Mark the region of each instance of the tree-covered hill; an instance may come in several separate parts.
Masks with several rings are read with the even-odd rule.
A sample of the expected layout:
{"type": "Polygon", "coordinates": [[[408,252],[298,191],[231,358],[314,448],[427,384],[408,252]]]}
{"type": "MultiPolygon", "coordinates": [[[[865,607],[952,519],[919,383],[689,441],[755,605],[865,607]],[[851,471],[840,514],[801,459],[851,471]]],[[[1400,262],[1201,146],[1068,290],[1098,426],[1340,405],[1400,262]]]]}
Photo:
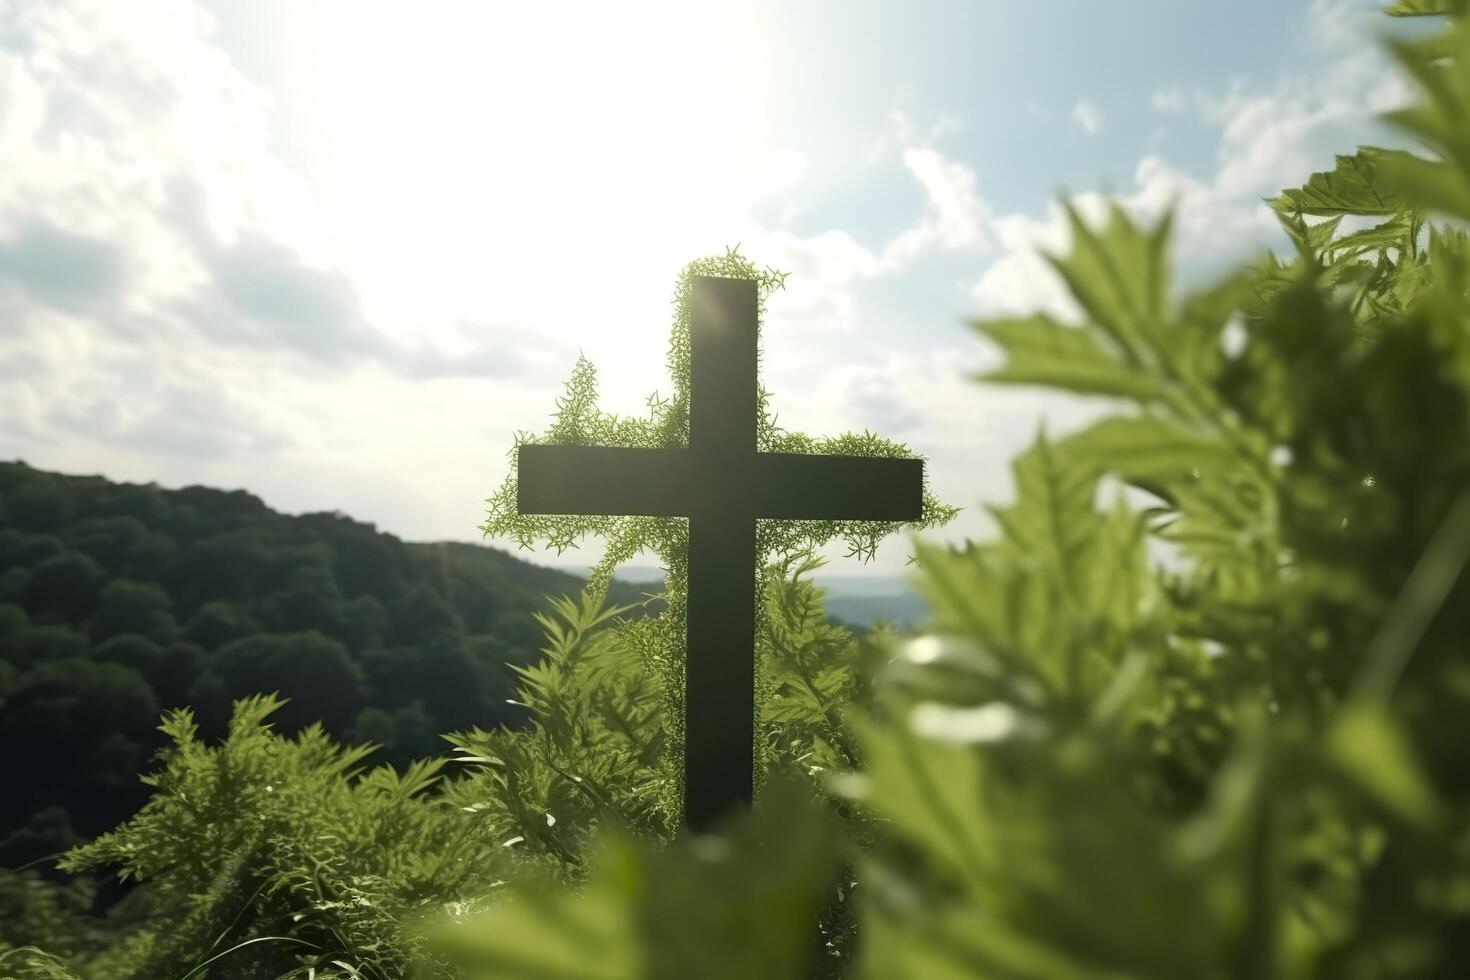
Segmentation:
{"type": "MultiPolygon", "coordinates": [[[[191,486],[179,490],[53,473],[13,461],[0,464],[0,755],[8,764],[7,792],[0,795],[0,864],[14,865],[116,825],[147,798],[137,775],[163,740],[155,726],[166,708],[193,706],[205,736],[222,735],[232,699],[276,690],[291,700],[276,721],[287,732],[319,718],[337,736],[383,744],[379,758],[400,763],[446,749],[439,732],[521,722],[509,663],[532,663],[545,639],[532,614],[546,608],[548,596],[579,593],[584,580],[474,543],[409,543],[339,513],[279,514],[245,491],[191,486]]],[[[614,582],[608,598],[619,605],[642,601],[649,588],[614,582]]],[[[662,608],[661,599],[628,614],[635,618],[662,608]]]]}

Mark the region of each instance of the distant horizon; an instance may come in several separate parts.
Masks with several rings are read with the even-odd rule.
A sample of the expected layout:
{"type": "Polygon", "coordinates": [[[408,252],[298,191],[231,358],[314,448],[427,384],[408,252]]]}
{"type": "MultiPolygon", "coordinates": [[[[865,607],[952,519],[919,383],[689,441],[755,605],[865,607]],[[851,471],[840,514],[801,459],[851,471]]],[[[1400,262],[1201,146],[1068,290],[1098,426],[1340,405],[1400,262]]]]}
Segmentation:
{"type": "MultiPolygon", "coordinates": [[[[829,583],[836,585],[859,585],[866,590],[873,586],[893,584],[901,591],[909,591],[904,581],[906,575],[877,570],[870,574],[849,574],[840,571],[832,572],[830,563],[806,576],[818,584],[829,583]]],[[[661,566],[642,563],[630,563],[619,566],[614,575],[615,579],[635,584],[662,581],[665,573],[661,566]]],[[[561,565],[547,565],[541,562],[532,563],[584,576],[589,573],[593,565],[588,563],[573,563],[561,565]]]]}

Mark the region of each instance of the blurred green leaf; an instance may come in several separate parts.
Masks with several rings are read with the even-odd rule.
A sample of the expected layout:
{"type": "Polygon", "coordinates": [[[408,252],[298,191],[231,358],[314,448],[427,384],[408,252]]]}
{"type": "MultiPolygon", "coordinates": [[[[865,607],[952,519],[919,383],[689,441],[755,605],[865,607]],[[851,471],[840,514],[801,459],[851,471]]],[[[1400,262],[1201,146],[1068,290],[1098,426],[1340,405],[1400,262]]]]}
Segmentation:
{"type": "Polygon", "coordinates": [[[1431,826],[1443,815],[1442,807],[1430,785],[1402,727],[1381,701],[1364,699],[1353,702],[1340,712],[1327,736],[1326,751],[1333,762],[1381,803],[1404,819],[1423,826],[1431,826]]]}
{"type": "Polygon", "coordinates": [[[1409,106],[1386,114],[1384,118],[1417,137],[1439,158],[1433,161],[1401,152],[1386,159],[1385,173],[1415,204],[1461,218],[1470,218],[1470,27],[1457,18],[1446,32],[1426,39],[1389,41],[1387,46],[1397,61],[1417,82],[1422,98],[1409,106]]]}
{"type": "Polygon", "coordinates": [[[1398,1],[1383,8],[1383,12],[1393,17],[1405,17],[1455,14],[1463,5],[1463,0],[1396,0],[1398,1]]]}
{"type": "Polygon", "coordinates": [[[597,846],[588,882],[575,892],[546,880],[525,880],[512,886],[501,904],[468,920],[439,926],[431,933],[435,949],[469,980],[681,980],[685,978],[805,978],[818,952],[816,921],[837,871],[835,830],[811,801],[806,789],[783,781],[767,786],[754,814],[737,817],[716,834],[687,837],[660,851],[651,851],[620,834],[608,834],[597,846]]]}
{"type": "Polygon", "coordinates": [[[1114,342],[1125,362],[1159,373],[1160,355],[1165,346],[1167,286],[1169,271],[1166,247],[1172,224],[1172,213],[1166,213],[1151,231],[1137,227],[1119,205],[1111,204],[1106,226],[1094,233],[1071,203],[1063,202],[1073,247],[1068,255],[1048,254],[1048,258],[1088,317],[1114,342]]]}
{"type": "Polygon", "coordinates": [[[1117,352],[1103,346],[1093,332],[1060,324],[1044,313],[1023,317],[975,321],[971,326],[998,344],[1007,357],[1003,367],[974,376],[981,381],[1044,385],[1087,394],[1112,395],[1147,401],[1162,397],[1164,389],[1156,377],[1130,364],[1117,352]]]}
{"type": "Polygon", "coordinates": [[[1214,432],[1158,417],[1114,417],[1104,419],[1062,443],[1063,451],[1097,471],[1112,472],[1130,481],[1166,483],[1183,479],[1195,480],[1202,471],[1223,466],[1235,466],[1239,461],[1237,453],[1214,432]]]}

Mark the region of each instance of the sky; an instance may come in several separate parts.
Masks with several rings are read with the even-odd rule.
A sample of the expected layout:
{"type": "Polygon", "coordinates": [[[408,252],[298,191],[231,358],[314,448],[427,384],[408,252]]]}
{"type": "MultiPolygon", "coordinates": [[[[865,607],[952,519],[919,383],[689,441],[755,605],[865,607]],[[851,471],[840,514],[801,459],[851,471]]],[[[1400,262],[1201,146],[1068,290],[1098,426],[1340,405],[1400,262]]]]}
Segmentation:
{"type": "MultiPolygon", "coordinates": [[[[1145,222],[1178,201],[1172,255],[1180,283],[1197,286],[1284,239],[1263,200],[1362,143],[1408,146],[1375,118],[1409,96],[1374,37],[1417,29],[1356,0],[954,2],[841,0],[629,3],[265,0],[0,0],[0,459],[121,481],[247,489],[283,513],[339,511],[410,541],[483,541],[548,566],[586,566],[602,554],[595,540],[562,555],[480,535],[486,499],[505,480],[515,431],[544,433],[580,350],[597,368],[602,409],[646,416],[649,395],[672,390],[665,368],[673,283],[684,263],[737,245],[750,260],[791,274],[766,307],[761,377],[783,428],[818,436],[873,430],[925,457],[930,488],[962,515],[923,539],[956,544],[993,533],[983,506],[1012,498],[1010,463],[1044,424],[1058,436],[1088,424],[1104,407],[1045,391],[983,386],[970,377],[1000,360],[966,323],[978,317],[1043,309],[1071,319],[1077,310],[1040,255],[1067,247],[1060,194],[1096,221],[1110,197],[1145,222]]],[[[863,566],[837,541],[821,551],[843,575],[900,573],[911,548],[897,533],[863,566]]]]}

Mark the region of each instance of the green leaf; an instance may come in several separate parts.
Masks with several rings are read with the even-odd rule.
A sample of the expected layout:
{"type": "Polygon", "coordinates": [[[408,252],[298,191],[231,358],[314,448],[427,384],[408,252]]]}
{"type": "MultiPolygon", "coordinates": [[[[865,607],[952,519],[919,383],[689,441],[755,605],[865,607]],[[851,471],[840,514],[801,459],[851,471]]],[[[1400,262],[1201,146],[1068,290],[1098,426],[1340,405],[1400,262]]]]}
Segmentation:
{"type": "Polygon", "coordinates": [[[1090,319],[1110,337],[1128,362],[1148,367],[1157,367],[1159,348],[1163,346],[1169,271],[1167,249],[1173,212],[1166,212],[1152,231],[1135,226],[1121,206],[1113,202],[1105,228],[1095,234],[1069,202],[1064,202],[1072,241],[1070,256],[1046,256],[1090,319]]]}
{"type": "Polygon", "coordinates": [[[1099,470],[1112,472],[1129,481],[1166,484],[1179,479],[1198,479],[1204,472],[1238,464],[1239,456],[1227,443],[1213,433],[1156,416],[1108,418],[1065,440],[1059,447],[1077,460],[1099,470]]]}
{"type": "Polygon", "coordinates": [[[1449,30],[1430,38],[1414,41],[1389,41],[1388,49],[1419,85],[1420,98],[1416,104],[1385,115],[1384,119],[1413,134],[1440,158],[1437,162],[1402,153],[1386,161],[1388,177],[1418,204],[1464,218],[1470,217],[1470,30],[1463,21],[1456,21],[1449,30]]]}
{"type": "Polygon", "coordinates": [[[607,842],[595,862],[593,878],[578,896],[553,883],[531,879],[517,884],[513,895],[471,921],[442,925],[429,933],[438,954],[454,963],[467,978],[519,977],[525,980],[637,980],[643,975],[636,931],[636,895],[646,887],[637,849],[627,840],[607,842]]]}
{"type": "Polygon", "coordinates": [[[1409,249],[1412,234],[1417,228],[1414,211],[1401,211],[1388,220],[1370,228],[1346,235],[1330,242],[1326,249],[1339,259],[1356,256],[1365,251],[1389,248],[1409,249]]]}
{"type": "MultiPolygon", "coordinates": [[[[1461,169],[1442,163],[1405,156],[1384,168],[1419,206],[1463,218],[1470,215],[1470,185],[1461,169]]],[[[1391,115],[1400,123],[1413,119],[1417,114],[1413,109],[1391,115]]]]}
{"type": "Polygon", "coordinates": [[[431,931],[431,943],[469,980],[511,977],[521,980],[682,980],[686,978],[797,978],[806,976],[816,920],[836,876],[837,834],[805,789],[782,780],[767,785],[755,813],[738,815],[716,835],[685,836],[667,849],[656,850],[616,833],[603,836],[588,884],[575,891],[552,881],[528,880],[513,884],[504,902],[467,922],[443,924],[431,931]]]}
{"type": "Polygon", "coordinates": [[[1407,734],[1381,701],[1364,699],[1351,703],[1342,710],[1326,736],[1327,755],[1337,767],[1385,806],[1403,818],[1422,826],[1432,825],[1441,815],[1441,804],[1432,790],[1413,750],[1407,734]]]}
{"type": "Polygon", "coordinates": [[[860,723],[857,730],[863,747],[869,790],[864,801],[892,823],[895,832],[918,847],[950,875],[978,882],[993,872],[1001,857],[992,829],[979,816],[985,777],[983,761],[967,746],[921,738],[903,721],[888,729],[860,723]]]}
{"type": "Polygon", "coordinates": [[[1313,225],[1308,225],[1299,213],[1277,211],[1277,218],[1297,249],[1298,253],[1306,257],[1316,256],[1329,246],[1343,215],[1339,215],[1313,225]]]}
{"type": "Polygon", "coordinates": [[[1157,377],[1128,363],[1113,349],[1107,349],[1093,330],[1062,325],[1043,313],[1025,317],[972,321],[971,327],[998,344],[1007,357],[1002,368],[973,376],[978,380],[1001,383],[1042,385],[1088,394],[1119,396],[1145,401],[1161,398],[1165,389],[1157,377]]]}
{"type": "Polygon", "coordinates": [[[1097,532],[1100,521],[1093,507],[1097,477],[1092,470],[1078,465],[1073,457],[1056,452],[1044,435],[1039,435],[1033,446],[1013,462],[1016,484],[1016,503],[1006,508],[991,507],[990,511],[1002,527],[1009,543],[1022,553],[1033,557],[1044,568],[1051,579],[1072,592],[1085,554],[1097,532]]]}
{"type": "Polygon", "coordinates": [[[1463,5],[1462,0],[1400,0],[1383,8],[1385,14],[1396,17],[1407,17],[1455,14],[1463,5]]]}
{"type": "Polygon", "coordinates": [[[75,980],[74,976],[65,968],[65,964],[55,956],[35,946],[24,946],[0,951],[0,976],[7,980],[75,980]]]}
{"type": "Polygon", "coordinates": [[[864,916],[864,980],[884,980],[901,977],[929,980],[973,980],[978,977],[1001,977],[1019,980],[1126,980],[1129,975],[1113,971],[1101,972],[1092,965],[1078,962],[1045,938],[1033,938],[1008,927],[1007,923],[978,915],[976,908],[941,909],[910,921],[895,920],[876,903],[871,903],[872,914],[864,916]]]}
{"type": "Polygon", "coordinates": [[[1131,629],[1146,612],[1156,598],[1156,583],[1148,569],[1144,544],[1147,530],[1145,515],[1130,509],[1120,493],[1102,525],[1094,555],[1088,566],[1084,593],[1091,604],[1120,631],[1131,629]]]}
{"type": "Polygon", "coordinates": [[[1402,151],[1363,146],[1352,156],[1338,155],[1333,171],[1313,173],[1306,184],[1299,188],[1285,190],[1268,202],[1280,214],[1301,214],[1322,216],[1361,215],[1392,215],[1408,206],[1408,202],[1379,171],[1385,160],[1395,160],[1411,156],[1402,151]]]}

